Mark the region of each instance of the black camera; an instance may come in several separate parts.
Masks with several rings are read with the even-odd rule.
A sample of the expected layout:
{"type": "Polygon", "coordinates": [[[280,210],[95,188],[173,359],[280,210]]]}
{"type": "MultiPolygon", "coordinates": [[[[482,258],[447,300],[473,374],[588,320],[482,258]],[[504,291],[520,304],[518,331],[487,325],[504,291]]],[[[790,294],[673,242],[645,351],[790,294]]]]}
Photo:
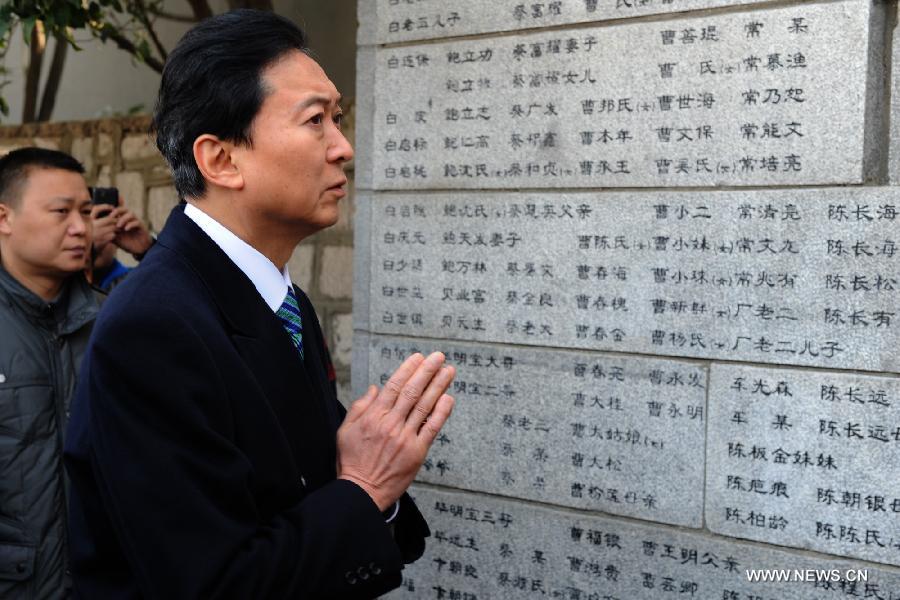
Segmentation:
{"type": "Polygon", "coordinates": [[[100,205],[104,204],[113,206],[114,207],[119,205],[119,193],[117,188],[113,187],[91,187],[89,190],[91,194],[91,203],[95,205],[100,205]]]}

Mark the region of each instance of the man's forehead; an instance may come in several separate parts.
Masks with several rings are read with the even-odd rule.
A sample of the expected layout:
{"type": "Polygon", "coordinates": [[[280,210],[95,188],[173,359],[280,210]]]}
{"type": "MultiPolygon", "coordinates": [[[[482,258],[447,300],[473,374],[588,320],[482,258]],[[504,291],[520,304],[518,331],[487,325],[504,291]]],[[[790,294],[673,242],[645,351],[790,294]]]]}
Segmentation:
{"type": "Polygon", "coordinates": [[[36,167],[31,167],[26,174],[23,182],[22,193],[24,197],[35,196],[42,200],[66,199],[73,200],[85,200],[90,198],[85,179],[81,174],[63,169],[36,167]]]}
{"type": "Polygon", "coordinates": [[[293,102],[302,102],[308,105],[317,103],[328,104],[338,104],[341,100],[341,96],[337,89],[318,63],[307,55],[299,51],[294,51],[285,55],[266,69],[262,74],[262,78],[270,92],[288,94],[293,97],[293,102]]]}

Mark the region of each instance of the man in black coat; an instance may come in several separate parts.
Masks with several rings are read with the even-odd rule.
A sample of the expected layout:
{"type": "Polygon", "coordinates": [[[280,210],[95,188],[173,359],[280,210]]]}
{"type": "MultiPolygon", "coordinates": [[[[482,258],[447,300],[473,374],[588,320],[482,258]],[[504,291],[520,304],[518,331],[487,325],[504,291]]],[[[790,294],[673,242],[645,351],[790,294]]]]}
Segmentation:
{"type": "Polygon", "coordinates": [[[293,24],[268,12],[237,11],[205,21],[190,31],[167,59],[154,121],[158,145],[173,170],[176,186],[185,203],[175,209],[146,259],[111,296],[99,318],[86,357],[70,421],[65,457],[72,482],[70,528],[73,578],[77,598],[372,598],[400,585],[402,565],[421,556],[428,527],[405,492],[453,407],[453,399],[445,393],[455,373],[440,354],[410,356],[380,391],[374,386],[344,414],[329,378],[330,363],[315,312],[303,292],[291,285],[286,263],[299,240],[336,222],[346,180],[342,168],[354,153],[340,131],[340,96],[319,66],[305,52],[303,34],[293,24]]]}

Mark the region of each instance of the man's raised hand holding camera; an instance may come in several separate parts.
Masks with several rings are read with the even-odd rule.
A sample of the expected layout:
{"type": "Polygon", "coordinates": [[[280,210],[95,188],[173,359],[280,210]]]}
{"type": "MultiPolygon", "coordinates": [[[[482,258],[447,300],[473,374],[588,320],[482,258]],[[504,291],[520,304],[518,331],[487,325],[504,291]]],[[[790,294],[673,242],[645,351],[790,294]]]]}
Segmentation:
{"type": "Polygon", "coordinates": [[[116,259],[116,251],[120,248],[131,254],[136,260],[140,261],[155,241],[143,222],[129,209],[121,204],[121,199],[116,188],[93,188],[91,217],[93,222],[93,284],[108,293],[131,270],[116,259]]]}

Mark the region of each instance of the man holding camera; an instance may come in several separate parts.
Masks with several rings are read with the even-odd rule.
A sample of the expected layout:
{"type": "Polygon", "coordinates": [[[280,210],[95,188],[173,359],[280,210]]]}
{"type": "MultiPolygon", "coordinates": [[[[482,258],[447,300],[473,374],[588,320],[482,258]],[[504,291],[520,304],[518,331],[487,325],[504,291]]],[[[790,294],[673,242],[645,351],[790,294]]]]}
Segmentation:
{"type": "Polygon", "coordinates": [[[116,253],[119,248],[131,254],[139,262],[155,241],[144,224],[135,214],[122,204],[116,188],[92,188],[93,252],[93,263],[92,284],[101,290],[108,293],[124,279],[131,269],[117,260],[116,253]]]}
{"type": "Polygon", "coordinates": [[[67,490],[62,463],[63,436],[76,374],[99,307],[83,272],[91,254],[92,214],[91,198],[78,161],[63,152],[38,148],[23,148],[0,158],[0,598],[60,599],[67,595],[66,501],[67,490]]]}

